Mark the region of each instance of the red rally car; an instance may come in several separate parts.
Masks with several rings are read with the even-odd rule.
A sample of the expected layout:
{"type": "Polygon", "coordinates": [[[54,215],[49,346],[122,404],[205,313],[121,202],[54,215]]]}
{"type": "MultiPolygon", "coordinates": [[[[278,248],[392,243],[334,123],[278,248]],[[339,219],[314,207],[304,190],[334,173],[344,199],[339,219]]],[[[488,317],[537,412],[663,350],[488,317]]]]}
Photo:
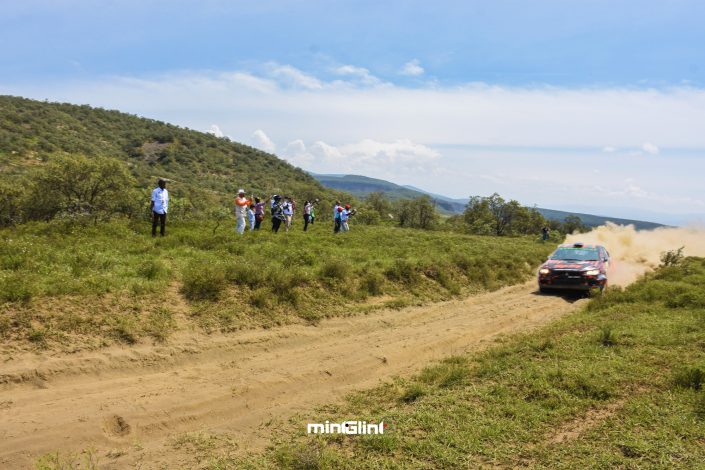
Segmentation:
{"type": "Polygon", "coordinates": [[[584,290],[598,289],[602,291],[607,285],[607,271],[610,264],[610,256],[607,250],[601,245],[589,245],[581,243],[561,244],[540,268],[538,272],[538,285],[541,292],[549,291],[553,289],[584,290]]]}

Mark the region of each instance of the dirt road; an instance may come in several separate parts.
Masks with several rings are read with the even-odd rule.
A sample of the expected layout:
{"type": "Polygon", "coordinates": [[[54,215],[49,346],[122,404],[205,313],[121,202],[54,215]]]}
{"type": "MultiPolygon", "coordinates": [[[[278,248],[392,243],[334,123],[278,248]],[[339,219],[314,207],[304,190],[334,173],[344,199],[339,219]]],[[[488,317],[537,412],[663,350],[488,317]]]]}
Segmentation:
{"type": "Polygon", "coordinates": [[[258,449],[268,442],[268,422],[283,421],[296,412],[337,400],[351,390],[369,387],[396,375],[409,375],[432,360],[478,348],[500,335],[539,326],[577,308],[583,301],[572,302],[560,297],[536,295],[533,282],[461,300],[395,311],[388,310],[355,317],[327,320],[316,326],[297,325],[222,335],[208,335],[182,331],[165,346],[136,346],[54,357],[31,355],[6,359],[0,366],[0,468],[30,468],[37,456],[57,450],[66,453],[93,448],[105,468],[128,468],[134,465],[149,468],[189,466],[186,452],[173,447],[174,438],[194,430],[228,434],[236,441],[240,449],[258,449]]]}

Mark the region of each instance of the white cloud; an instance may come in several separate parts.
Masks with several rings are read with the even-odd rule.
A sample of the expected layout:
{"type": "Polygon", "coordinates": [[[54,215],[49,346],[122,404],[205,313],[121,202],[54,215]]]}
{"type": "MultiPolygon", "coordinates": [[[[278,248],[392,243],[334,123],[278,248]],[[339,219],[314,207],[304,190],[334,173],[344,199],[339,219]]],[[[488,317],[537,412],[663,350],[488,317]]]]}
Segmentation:
{"type": "Polygon", "coordinates": [[[212,124],[209,130],[205,132],[211,134],[216,137],[221,138],[225,136],[217,124],[212,124]]]}
{"type": "Polygon", "coordinates": [[[646,142],[641,145],[642,150],[651,155],[657,155],[660,153],[660,149],[655,144],[648,142],[646,142]]]}
{"type": "Polygon", "coordinates": [[[414,76],[419,76],[425,73],[424,68],[420,66],[419,60],[415,59],[405,63],[401,71],[401,75],[414,76]]]}
{"type": "Polygon", "coordinates": [[[312,75],[310,75],[292,66],[288,65],[270,64],[270,68],[272,76],[284,80],[284,82],[295,87],[299,87],[310,90],[319,90],[323,88],[323,84],[319,79],[312,75]]]}
{"type": "Polygon", "coordinates": [[[276,145],[267,135],[263,130],[259,129],[252,134],[252,138],[254,142],[254,146],[266,152],[271,153],[275,153],[276,149],[276,145]]]}
{"type": "Polygon", "coordinates": [[[335,69],[335,73],[339,75],[346,76],[351,76],[359,81],[362,85],[372,86],[381,84],[382,82],[380,79],[374,76],[370,73],[368,69],[360,67],[349,65],[343,65],[335,69]]]}
{"type": "Polygon", "coordinates": [[[289,66],[271,63],[262,65],[259,73],[248,71],[172,73],[149,78],[121,77],[84,82],[54,82],[47,86],[0,83],[0,93],[92,105],[120,110],[196,129],[209,129],[213,122],[230,135],[234,141],[251,142],[268,151],[278,150],[274,142],[289,142],[278,151],[287,159],[311,171],[360,173],[389,179],[457,197],[494,192],[501,184],[479,176],[507,172],[500,189],[503,195],[548,207],[556,203],[577,205],[602,198],[602,204],[642,204],[646,209],[670,212],[686,210],[674,200],[705,200],[699,176],[705,172],[705,159],[699,149],[705,149],[705,135],[700,127],[705,115],[705,89],[686,87],[658,89],[510,87],[473,83],[460,86],[426,85],[411,88],[380,81],[366,68],[344,65],[332,70],[333,77],[325,80],[289,66]],[[571,176],[576,167],[566,163],[589,161],[592,169],[601,168],[600,185],[622,192],[623,198],[606,193],[595,193],[591,184],[579,188],[571,176]],[[640,158],[638,169],[629,152],[658,155],[666,148],[670,158],[640,158]],[[640,191],[672,196],[670,201],[663,198],[639,198],[640,191]],[[639,183],[630,188],[624,182],[637,168],[639,183]],[[252,129],[268,131],[258,138],[252,134],[252,129]],[[538,175],[546,179],[540,182],[529,179],[538,175]]]}
{"type": "Polygon", "coordinates": [[[429,172],[433,170],[433,165],[441,156],[439,152],[427,146],[409,141],[405,139],[387,142],[382,142],[371,139],[364,139],[358,142],[335,146],[319,140],[307,147],[301,139],[289,143],[284,153],[288,160],[300,166],[307,166],[316,172],[341,173],[357,173],[374,176],[387,177],[417,171],[429,172]]]}

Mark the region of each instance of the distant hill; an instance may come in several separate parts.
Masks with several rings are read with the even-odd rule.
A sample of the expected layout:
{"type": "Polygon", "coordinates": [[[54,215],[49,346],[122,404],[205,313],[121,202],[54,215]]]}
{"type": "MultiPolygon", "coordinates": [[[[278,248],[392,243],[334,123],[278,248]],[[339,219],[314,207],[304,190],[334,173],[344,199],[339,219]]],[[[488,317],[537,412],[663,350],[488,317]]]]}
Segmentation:
{"type": "Polygon", "coordinates": [[[402,186],[383,180],[357,175],[329,175],[311,173],[311,175],[326,187],[350,193],[357,197],[363,198],[373,192],[383,191],[388,199],[393,200],[412,198],[418,197],[422,195],[430,195],[436,203],[439,211],[446,214],[461,213],[467,201],[455,200],[441,196],[431,194],[415,188],[402,186]]]}
{"type": "MultiPolygon", "coordinates": [[[[422,195],[429,195],[435,201],[440,212],[447,214],[455,214],[462,213],[468,200],[464,199],[455,199],[427,192],[421,189],[411,186],[403,186],[383,180],[357,175],[324,175],[311,173],[317,180],[327,187],[348,192],[358,197],[366,197],[370,192],[382,191],[389,199],[394,200],[418,197],[422,195]]],[[[573,215],[578,216],[585,225],[592,227],[604,225],[607,221],[622,225],[632,224],[638,229],[651,229],[663,226],[662,224],[637,220],[625,219],[581,213],[577,213],[541,208],[536,209],[549,220],[563,221],[567,217],[573,215]]]]}
{"type": "Polygon", "coordinates": [[[225,198],[231,198],[241,186],[249,193],[265,194],[278,193],[291,193],[301,200],[310,197],[333,200],[341,196],[338,192],[324,187],[307,173],[274,156],[251,147],[205,133],[116,111],[70,104],[44,102],[9,96],[0,96],[0,176],[15,181],[14,176],[21,176],[27,169],[40,164],[53,155],[62,153],[112,157],[125,161],[141,186],[148,188],[155,184],[155,177],[166,177],[173,181],[169,188],[173,194],[205,190],[225,198]]]}

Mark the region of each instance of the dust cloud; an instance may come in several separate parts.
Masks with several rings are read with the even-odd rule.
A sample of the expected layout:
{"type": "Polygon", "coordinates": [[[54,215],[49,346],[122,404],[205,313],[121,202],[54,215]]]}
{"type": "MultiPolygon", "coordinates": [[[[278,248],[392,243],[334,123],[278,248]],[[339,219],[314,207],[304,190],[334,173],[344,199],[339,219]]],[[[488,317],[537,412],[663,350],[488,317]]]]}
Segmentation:
{"type": "Polygon", "coordinates": [[[622,226],[609,223],[606,225],[598,227],[587,233],[568,235],[566,243],[580,242],[604,245],[612,257],[612,265],[608,274],[610,284],[625,286],[636,280],[641,275],[657,266],[660,262],[660,257],[662,253],[684,247],[684,256],[705,256],[705,227],[666,227],[649,230],[636,230],[633,225],[622,226]]]}

